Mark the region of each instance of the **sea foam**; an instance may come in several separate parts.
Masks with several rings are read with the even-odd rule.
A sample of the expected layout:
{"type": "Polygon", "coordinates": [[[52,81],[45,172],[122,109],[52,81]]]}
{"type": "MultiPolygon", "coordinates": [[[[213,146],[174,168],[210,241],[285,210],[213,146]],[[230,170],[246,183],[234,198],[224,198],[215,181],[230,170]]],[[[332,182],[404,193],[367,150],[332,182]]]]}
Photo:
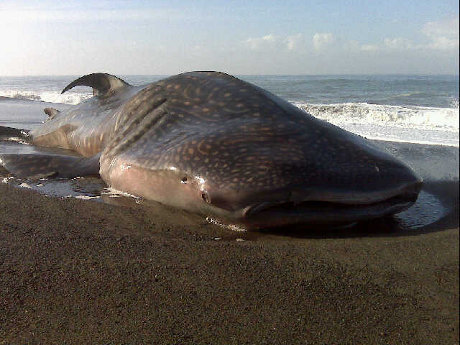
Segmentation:
{"type": "Polygon", "coordinates": [[[299,103],[295,103],[295,105],[316,117],[334,124],[350,123],[365,124],[374,124],[396,126],[408,128],[431,129],[437,129],[458,132],[459,128],[459,108],[443,108],[412,106],[405,106],[383,105],[363,103],[318,104],[299,103]]]}
{"type": "Polygon", "coordinates": [[[364,103],[315,104],[296,102],[292,102],[299,108],[318,118],[370,139],[427,144],[455,146],[459,146],[459,108],[444,108],[413,106],[383,105],[364,103]]]}
{"type": "Polygon", "coordinates": [[[91,92],[83,93],[74,92],[70,92],[63,94],[59,92],[55,91],[44,91],[12,90],[0,90],[0,96],[17,99],[23,100],[27,100],[40,101],[52,103],[59,103],[70,104],[74,105],[79,103],[93,96],[91,92]]]}

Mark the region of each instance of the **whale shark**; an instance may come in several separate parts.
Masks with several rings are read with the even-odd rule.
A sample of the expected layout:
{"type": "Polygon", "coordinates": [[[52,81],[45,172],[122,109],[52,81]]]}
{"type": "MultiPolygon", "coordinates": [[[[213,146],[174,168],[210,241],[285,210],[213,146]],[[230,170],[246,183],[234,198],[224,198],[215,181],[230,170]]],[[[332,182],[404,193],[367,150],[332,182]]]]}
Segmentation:
{"type": "Polygon", "coordinates": [[[290,103],[262,88],[221,72],[198,71],[184,73],[142,86],[132,86],[120,78],[106,73],[92,73],[76,79],[64,88],[63,93],[77,86],[87,86],[93,88],[93,97],[61,111],[53,108],[44,109],[49,118],[39,127],[28,132],[2,127],[5,134],[16,135],[32,145],[43,149],[40,154],[0,153],[0,165],[12,174],[21,177],[67,177],[99,175],[109,187],[140,197],[219,219],[251,229],[309,224],[333,225],[344,224],[386,216],[403,211],[415,203],[423,181],[406,165],[364,138],[314,117],[290,103]]]}

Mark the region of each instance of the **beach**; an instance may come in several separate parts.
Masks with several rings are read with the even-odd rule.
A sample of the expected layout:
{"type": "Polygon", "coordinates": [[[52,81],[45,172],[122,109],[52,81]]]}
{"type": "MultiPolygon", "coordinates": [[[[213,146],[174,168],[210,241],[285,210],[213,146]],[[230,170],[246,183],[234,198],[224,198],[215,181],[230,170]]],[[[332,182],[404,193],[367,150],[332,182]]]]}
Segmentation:
{"type": "MultiPolygon", "coordinates": [[[[254,231],[238,231],[210,222],[203,216],[132,197],[108,193],[102,180],[96,177],[34,180],[11,177],[5,169],[0,168],[0,344],[146,344],[458,344],[459,235],[458,134],[458,109],[434,103],[427,108],[392,105],[376,105],[359,101],[355,104],[305,105],[324,113],[343,127],[360,135],[375,134],[373,143],[407,164],[425,181],[416,205],[393,217],[369,221],[343,228],[322,228],[315,226],[254,231]]],[[[30,129],[40,126],[45,117],[42,108],[51,106],[63,110],[71,105],[27,100],[20,94],[14,98],[0,97],[0,126],[30,129]]],[[[12,131],[4,128],[0,140],[0,153],[40,155],[44,149],[8,139],[12,131]]],[[[55,100],[57,93],[41,93],[41,99],[55,100]]],[[[341,78],[319,82],[344,83],[341,78]]],[[[289,92],[290,79],[282,85],[289,92]]],[[[56,78],[56,90],[64,79],[56,78]]],[[[80,100],[87,96],[74,94],[80,100]]]]}
{"type": "Polygon", "coordinates": [[[0,183],[0,343],[47,343],[206,344],[348,344],[355,343],[378,344],[458,344],[458,182],[428,185],[430,192],[453,204],[450,212],[433,224],[417,230],[398,229],[391,221],[375,221],[350,229],[319,231],[240,233],[209,224],[201,218],[176,209],[165,208],[152,212],[152,208],[140,206],[133,207],[50,197],[0,183]]]}

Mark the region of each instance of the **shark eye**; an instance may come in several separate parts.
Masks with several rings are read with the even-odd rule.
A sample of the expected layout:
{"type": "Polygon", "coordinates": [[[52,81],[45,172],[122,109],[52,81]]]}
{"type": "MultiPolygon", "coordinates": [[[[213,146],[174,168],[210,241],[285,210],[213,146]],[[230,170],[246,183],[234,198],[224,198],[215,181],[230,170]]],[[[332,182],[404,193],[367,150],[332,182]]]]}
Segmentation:
{"type": "Polygon", "coordinates": [[[187,177],[183,177],[181,180],[182,185],[183,184],[186,184],[188,180],[187,177]]]}

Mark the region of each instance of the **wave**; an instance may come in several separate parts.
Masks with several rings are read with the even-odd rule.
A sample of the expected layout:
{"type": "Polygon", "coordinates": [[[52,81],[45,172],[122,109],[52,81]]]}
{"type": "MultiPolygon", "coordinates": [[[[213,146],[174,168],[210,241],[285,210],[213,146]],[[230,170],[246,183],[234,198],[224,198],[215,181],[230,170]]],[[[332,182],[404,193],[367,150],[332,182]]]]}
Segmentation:
{"type": "MultiPolygon", "coordinates": [[[[449,108],[414,106],[387,105],[368,103],[344,103],[322,104],[292,101],[294,105],[318,118],[326,121],[350,131],[368,138],[383,140],[402,141],[431,144],[457,146],[459,145],[459,113],[458,98],[453,98],[449,108]]],[[[92,92],[69,92],[65,94],[55,91],[0,90],[0,96],[23,100],[41,101],[52,103],[77,104],[91,97],[92,92]]]]}
{"type": "Polygon", "coordinates": [[[299,102],[293,102],[296,106],[318,118],[337,125],[346,124],[351,124],[366,125],[371,124],[385,126],[431,130],[438,130],[454,132],[459,132],[459,110],[457,101],[457,107],[447,108],[424,107],[418,106],[405,106],[385,105],[362,103],[314,104],[299,102]]]}
{"type": "Polygon", "coordinates": [[[30,91],[4,90],[0,90],[0,96],[17,99],[23,100],[27,100],[40,101],[52,103],[77,104],[93,96],[91,92],[85,93],[70,92],[62,95],[59,91],[42,91],[44,92],[36,91],[30,91]]]}

